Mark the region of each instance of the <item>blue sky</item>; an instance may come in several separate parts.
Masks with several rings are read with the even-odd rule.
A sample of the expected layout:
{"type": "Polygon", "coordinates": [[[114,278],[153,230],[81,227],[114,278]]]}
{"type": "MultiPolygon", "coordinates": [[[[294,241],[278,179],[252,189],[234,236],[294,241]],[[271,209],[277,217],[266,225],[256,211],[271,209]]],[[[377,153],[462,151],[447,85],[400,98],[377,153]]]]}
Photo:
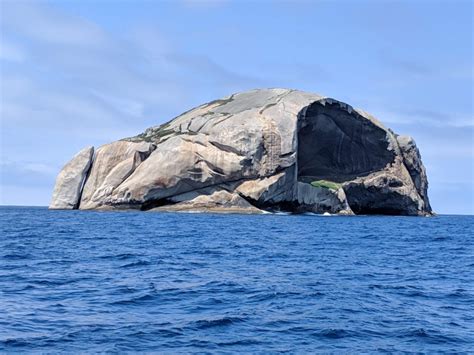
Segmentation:
{"type": "Polygon", "coordinates": [[[1,0],[0,5],[0,66],[1,167],[0,204],[48,205],[57,172],[77,151],[87,145],[99,145],[141,132],[147,127],[161,123],[196,105],[236,92],[259,87],[280,87],[300,89],[330,96],[372,113],[397,133],[413,135],[420,149],[430,182],[429,194],[434,208],[439,213],[474,214],[473,27],[473,5],[470,1],[264,1],[25,1],[1,0]]]}

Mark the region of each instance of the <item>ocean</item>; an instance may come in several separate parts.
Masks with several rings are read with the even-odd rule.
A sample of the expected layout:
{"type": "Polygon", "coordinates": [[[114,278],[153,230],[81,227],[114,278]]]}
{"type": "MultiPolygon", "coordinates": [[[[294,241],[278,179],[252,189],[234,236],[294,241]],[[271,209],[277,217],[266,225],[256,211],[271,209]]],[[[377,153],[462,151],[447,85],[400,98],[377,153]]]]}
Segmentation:
{"type": "Polygon", "coordinates": [[[0,207],[0,352],[99,352],[224,353],[405,352],[474,352],[474,216],[398,217],[368,216],[351,217],[303,215],[234,215],[125,212],[50,211],[41,207],[0,207]]]}

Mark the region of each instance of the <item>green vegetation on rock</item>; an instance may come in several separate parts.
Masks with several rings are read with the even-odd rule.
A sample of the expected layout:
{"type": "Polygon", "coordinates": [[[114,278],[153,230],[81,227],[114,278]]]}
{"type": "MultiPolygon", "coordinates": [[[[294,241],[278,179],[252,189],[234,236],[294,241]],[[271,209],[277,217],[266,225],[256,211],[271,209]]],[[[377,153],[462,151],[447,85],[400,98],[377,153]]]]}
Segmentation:
{"type": "Polygon", "coordinates": [[[311,184],[314,187],[320,187],[334,190],[338,190],[342,185],[338,183],[330,181],[324,180],[318,180],[316,181],[312,181],[311,184]]]}

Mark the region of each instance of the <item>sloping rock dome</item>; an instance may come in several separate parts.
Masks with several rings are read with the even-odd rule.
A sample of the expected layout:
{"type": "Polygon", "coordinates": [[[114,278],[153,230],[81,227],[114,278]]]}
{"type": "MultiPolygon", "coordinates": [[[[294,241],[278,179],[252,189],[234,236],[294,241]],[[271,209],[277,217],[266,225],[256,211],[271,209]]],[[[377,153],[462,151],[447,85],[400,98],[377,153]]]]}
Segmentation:
{"type": "Polygon", "coordinates": [[[313,212],[317,213],[423,215],[432,213],[427,194],[428,183],[425,170],[418,150],[413,139],[395,134],[370,115],[339,101],[314,94],[289,89],[264,89],[239,93],[207,103],[186,112],[165,124],[149,128],[141,134],[99,147],[94,154],[80,154],[80,163],[77,156],[59,174],[50,208],[167,210],[172,211],[199,211],[255,213],[265,211],[313,212]]]}

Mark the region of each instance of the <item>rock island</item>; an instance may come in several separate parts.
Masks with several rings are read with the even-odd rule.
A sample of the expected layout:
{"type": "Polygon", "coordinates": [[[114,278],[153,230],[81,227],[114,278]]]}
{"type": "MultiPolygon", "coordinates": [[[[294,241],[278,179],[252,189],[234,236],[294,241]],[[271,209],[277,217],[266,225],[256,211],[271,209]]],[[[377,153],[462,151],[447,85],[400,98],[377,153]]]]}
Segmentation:
{"type": "Polygon", "coordinates": [[[63,167],[56,179],[50,209],[114,210],[133,209],[145,211],[180,211],[258,213],[277,211],[346,214],[426,215],[432,214],[427,192],[428,185],[426,172],[414,140],[408,136],[399,136],[369,114],[337,100],[315,94],[290,89],[261,89],[235,94],[202,105],[186,112],[164,124],[146,129],[143,133],[98,147],[87,147],[80,151],[63,167]]]}

